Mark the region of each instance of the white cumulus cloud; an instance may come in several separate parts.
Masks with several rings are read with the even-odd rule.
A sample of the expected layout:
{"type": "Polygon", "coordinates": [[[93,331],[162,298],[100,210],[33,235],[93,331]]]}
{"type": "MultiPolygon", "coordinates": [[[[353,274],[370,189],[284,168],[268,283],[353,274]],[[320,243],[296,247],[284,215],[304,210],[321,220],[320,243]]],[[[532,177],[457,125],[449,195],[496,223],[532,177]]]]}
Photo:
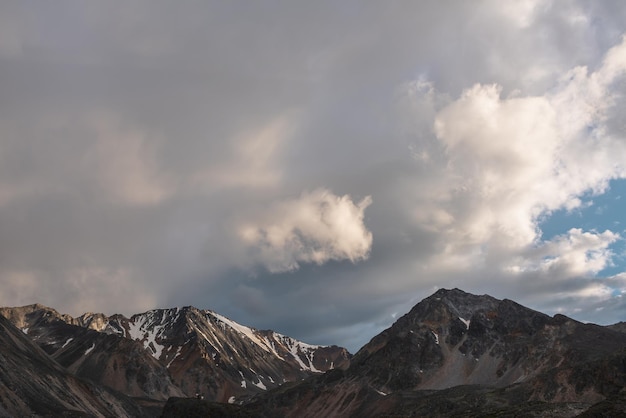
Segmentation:
{"type": "MultiPolygon", "coordinates": [[[[416,158],[416,164],[428,165],[433,169],[433,182],[418,191],[419,207],[415,218],[423,228],[442,234],[444,242],[440,256],[446,260],[433,261],[433,265],[457,263],[468,254],[475,264],[489,251],[512,255],[541,244],[563,254],[572,249],[563,245],[542,244],[541,219],[557,210],[572,210],[581,206],[584,193],[603,193],[611,179],[623,178],[626,174],[626,165],[622,157],[626,154],[626,144],[622,140],[606,133],[605,125],[611,108],[619,93],[613,86],[624,74],[626,67],[626,37],[620,44],[610,49],[596,71],[590,72],[584,67],[575,68],[553,89],[542,95],[523,96],[519,91],[504,97],[502,88],[496,84],[476,84],[436,112],[433,125],[437,145],[440,149],[441,159],[436,166],[421,158],[416,158]]],[[[587,259],[584,268],[573,268],[572,274],[598,272],[602,268],[589,268],[587,259]]],[[[583,254],[594,249],[591,241],[582,238],[576,241],[588,249],[578,248],[583,254]]],[[[580,233],[580,237],[602,237],[613,243],[615,235],[611,235],[580,233]]],[[[424,90],[424,100],[434,102],[432,87],[424,90]]],[[[577,235],[570,232],[570,239],[577,235]]]]}
{"type": "Polygon", "coordinates": [[[584,232],[579,228],[573,228],[566,233],[553,238],[532,249],[522,257],[522,265],[512,267],[514,271],[538,271],[550,274],[552,278],[563,277],[575,277],[595,274],[609,265],[612,255],[609,246],[621,237],[617,234],[608,230],[601,233],[593,232],[584,232]]]}
{"type": "Polygon", "coordinates": [[[239,237],[252,249],[255,259],[272,272],[292,271],[298,269],[300,263],[312,263],[323,264],[330,260],[348,260],[355,262],[368,258],[372,243],[372,235],[364,223],[364,211],[373,201],[369,195],[356,204],[349,195],[338,196],[325,189],[318,189],[309,193],[303,193],[299,198],[282,201],[268,208],[262,213],[257,213],[256,217],[239,226],[239,237]]]}

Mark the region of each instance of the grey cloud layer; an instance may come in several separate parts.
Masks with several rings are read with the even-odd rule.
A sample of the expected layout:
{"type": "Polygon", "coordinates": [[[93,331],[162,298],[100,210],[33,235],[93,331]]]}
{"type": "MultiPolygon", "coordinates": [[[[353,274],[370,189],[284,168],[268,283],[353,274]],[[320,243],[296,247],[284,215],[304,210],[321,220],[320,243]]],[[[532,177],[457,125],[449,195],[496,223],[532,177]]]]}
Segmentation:
{"type": "Polygon", "coordinates": [[[619,1],[585,2],[353,2],[337,3],[247,2],[166,3],[136,1],[119,8],[104,2],[37,5],[17,1],[0,7],[0,306],[40,302],[74,314],[87,310],[130,313],[157,306],[188,305],[211,308],[257,327],[272,327],[314,342],[358,345],[437,286],[451,286],[508,297],[524,296],[521,301],[541,308],[571,310],[611,322],[624,312],[618,293],[625,289],[622,277],[594,277],[611,259],[610,247],[624,231],[568,231],[550,240],[542,240],[539,221],[554,211],[580,207],[584,193],[603,193],[611,179],[624,178],[624,85],[626,12],[619,1]],[[606,304],[605,318],[596,308],[606,304]]]}

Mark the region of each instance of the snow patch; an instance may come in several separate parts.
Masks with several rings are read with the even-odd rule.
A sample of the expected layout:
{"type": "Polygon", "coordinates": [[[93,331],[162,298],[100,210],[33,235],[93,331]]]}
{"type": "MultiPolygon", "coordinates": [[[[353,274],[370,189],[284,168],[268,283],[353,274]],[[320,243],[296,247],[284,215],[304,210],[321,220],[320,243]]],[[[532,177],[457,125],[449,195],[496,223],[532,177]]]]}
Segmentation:
{"type": "Polygon", "coordinates": [[[144,342],[144,346],[149,347],[152,349],[152,353],[153,355],[156,359],[160,359],[161,354],[164,347],[164,346],[157,343],[155,339],[156,337],[156,332],[150,332],[152,333],[148,333],[146,342],[144,342]]]}
{"type": "Polygon", "coordinates": [[[519,383],[525,380],[527,376],[524,374],[522,375],[512,383],[516,384],[514,383],[519,383]]]}
{"type": "Polygon", "coordinates": [[[296,345],[290,347],[290,352],[295,360],[297,361],[300,366],[301,370],[305,370],[308,368],[307,365],[300,359],[297,347],[296,345]]]}
{"type": "Polygon", "coordinates": [[[128,332],[130,339],[142,341],[143,337],[141,330],[142,323],[138,321],[137,323],[133,322],[128,322],[129,328],[128,332]]]}
{"type": "Polygon", "coordinates": [[[233,396],[229,397],[228,402],[229,404],[233,404],[235,402],[235,398],[236,397],[233,396]]]}
{"type": "Polygon", "coordinates": [[[470,320],[467,320],[463,318],[459,317],[459,318],[465,325],[467,330],[468,328],[469,330],[470,324],[470,320]]]}
{"type": "Polygon", "coordinates": [[[262,383],[260,379],[259,378],[259,382],[257,383],[253,383],[254,385],[263,390],[267,390],[267,387],[262,383]]]}
{"type": "Polygon", "coordinates": [[[128,333],[130,338],[137,341],[142,342],[145,349],[149,350],[152,356],[159,360],[164,347],[164,346],[156,342],[156,338],[162,334],[164,326],[160,325],[153,325],[151,330],[150,327],[152,320],[153,312],[149,312],[146,316],[143,315],[127,325],[129,326],[128,333]]]}
{"type": "Polygon", "coordinates": [[[65,348],[73,339],[74,338],[69,338],[63,345],[61,348],[65,348]]]}
{"type": "Polygon", "coordinates": [[[86,355],[90,353],[95,347],[95,341],[90,348],[85,351],[84,355],[86,355]]]}
{"type": "Polygon", "coordinates": [[[293,357],[300,366],[301,370],[308,370],[314,372],[321,373],[323,372],[314,366],[313,361],[315,350],[322,346],[308,344],[295,340],[292,338],[278,333],[274,333],[274,337],[285,345],[293,357]],[[308,360],[308,365],[302,361],[301,355],[308,360]]]}
{"type": "MultiPolygon", "coordinates": [[[[195,326],[196,331],[211,345],[216,352],[220,351],[215,346],[211,340],[200,328],[196,327],[195,326]]],[[[222,350],[226,350],[225,349],[220,342],[219,338],[214,337],[212,340],[217,343],[222,350]]],[[[230,346],[230,347],[235,353],[239,354],[237,350],[234,347],[230,346]]]]}
{"type": "MultiPolygon", "coordinates": [[[[277,351],[275,345],[274,341],[271,341],[266,337],[263,338],[264,343],[270,350],[275,356],[284,361],[285,361],[277,351]]],[[[274,337],[276,337],[276,335],[278,334],[274,333],[274,337]]]]}
{"type": "Polygon", "coordinates": [[[176,358],[180,355],[182,348],[182,346],[179,346],[177,350],[177,351],[173,357],[168,363],[166,367],[169,368],[170,366],[176,358]]]}
{"type": "Polygon", "coordinates": [[[245,335],[249,339],[258,345],[266,351],[270,352],[270,350],[263,341],[256,336],[253,329],[242,325],[225,317],[214,312],[211,312],[211,316],[212,315],[224,324],[229,326],[241,334],[245,335]]]}
{"type": "Polygon", "coordinates": [[[322,373],[322,371],[317,369],[313,363],[315,350],[323,346],[307,344],[275,332],[268,336],[259,335],[257,330],[242,325],[220,314],[210,311],[206,311],[208,315],[212,316],[219,321],[221,328],[225,331],[227,326],[244,336],[253,343],[265,351],[274,355],[283,361],[287,361],[279,351],[285,349],[291,354],[302,370],[308,370],[313,372],[322,373]]]}
{"type": "Polygon", "coordinates": [[[435,339],[436,344],[439,345],[439,338],[437,333],[431,330],[432,333],[435,339]]]}

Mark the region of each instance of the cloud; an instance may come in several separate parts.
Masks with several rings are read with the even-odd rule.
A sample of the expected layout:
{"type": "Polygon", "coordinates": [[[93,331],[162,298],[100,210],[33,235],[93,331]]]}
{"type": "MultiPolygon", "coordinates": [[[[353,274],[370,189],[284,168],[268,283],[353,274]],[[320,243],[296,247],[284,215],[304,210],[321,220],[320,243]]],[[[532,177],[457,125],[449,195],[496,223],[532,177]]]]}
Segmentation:
{"type": "Polygon", "coordinates": [[[540,0],[521,0],[523,1],[500,3],[502,2],[495,2],[499,12],[513,23],[522,28],[528,27],[532,22],[535,16],[535,10],[541,2],[540,0]]]}
{"type": "Polygon", "coordinates": [[[536,234],[534,219],[542,210],[550,205],[547,180],[551,178],[556,150],[558,145],[555,124],[555,113],[546,99],[539,97],[500,99],[500,90],[496,85],[485,86],[477,85],[463,93],[461,97],[438,113],[435,122],[435,132],[444,147],[448,161],[446,173],[448,180],[446,187],[453,187],[446,192],[442,207],[448,207],[449,217],[453,217],[456,234],[471,242],[484,242],[496,234],[504,234],[511,245],[524,245],[532,242],[536,234]]]}
{"type": "Polygon", "coordinates": [[[364,224],[364,211],[372,202],[370,195],[355,204],[349,195],[338,196],[325,189],[318,189],[309,193],[303,193],[299,198],[280,202],[258,214],[254,220],[249,220],[239,226],[239,235],[243,242],[252,248],[253,257],[271,272],[292,271],[298,269],[301,263],[310,263],[323,264],[331,260],[349,260],[355,262],[368,258],[373,236],[364,224]]]}
{"type": "Polygon", "coordinates": [[[152,308],[155,304],[154,294],[138,286],[138,277],[129,270],[121,268],[114,270],[106,268],[91,266],[85,266],[61,271],[46,271],[38,269],[26,270],[14,270],[4,271],[1,278],[3,285],[8,290],[3,294],[5,306],[19,306],[35,303],[42,303],[54,307],[51,302],[62,298],[69,300],[63,307],[63,312],[77,315],[87,312],[93,312],[95,308],[102,307],[102,300],[107,300],[107,311],[111,313],[122,313],[127,315],[135,313],[136,309],[146,310],[152,308]],[[34,293],[39,296],[33,298],[34,293]]]}
{"type": "Polygon", "coordinates": [[[553,280],[560,278],[593,276],[609,265],[613,254],[608,247],[619,239],[619,235],[608,230],[601,233],[593,232],[584,232],[579,228],[573,228],[565,234],[557,236],[550,240],[542,242],[535,247],[528,250],[521,258],[523,264],[509,267],[513,272],[532,271],[539,271],[549,274],[553,280]]]}
{"type": "Polygon", "coordinates": [[[207,168],[202,168],[190,175],[189,185],[192,190],[198,190],[211,193],[221,189],[237,188],[250,189],[275,187],[281,183],[283,175],[280,162],[281,153],[287,146],[296,128],[298,118],[295,112],[289,112],[274,118],[269,122],[243,133],[239,133],[228,141],[233,147],[225,153],[223,160],[207,168]]]}
{"type": "Polygon", "coordinates": [[[243,307],[248,312],[252,315],[266,315],[271,312],[270,304],[266,297],[261,289],[251,287],[247,285],[241,284],[233,291],[233,299],[238,305],[243,307]]]}
{"type": "MultiPolygon", "coordinates": [[[[614,295],[624,290],[623,282],[601,274],[616,261],[613,246],[624,238],[612,230],[598,232],[590,227],[576,227],[555,236],[542,231],[543,223],[556,213],[578,213],[579,222],[583,223],[583,211],[593,204],[590,197],[608,192],[611,180],[626,178],[626,166],[622,156],[626,154],[623,130],[615,129],[623,103],[625,38],[620,36],[620,42],[608,49],[597,65],[573,67],[544,91],[525,94],[524,90],[508,89],[499,84],[475,84],[454,97],[422,75],[413,82],[403,84],[404,94],[399,93],[399,119],[410,141],[408,148],[416,170],[406,176],[413,179],[413,187],[403,186],[406,198],[403,209],[412,214],[413,229],[404,229],[411,242],[430,242],[430,247],[414,245],[413,274],[419,275],[414,280],[422,286],[460,287],[507,297],[514,295],[522,303],[551,312],[559,311],[582,319],[602,317],[593,310],[604,304],[613,308],[606,310],[603,324],[615,319],[619,308],[614,295]]],[[[395,280],[396,291],[410,284],[395,280]]],[[[377,233],[378,242],[387,238],[377,233]]]]}
{"type": "MultiPolygon", "coordinates": [[[[626,176],[626,165],[621,157],[626,151],[626,146],[623,141],[604,134],[604,125],[615,94],[610,88],[623,74],[625,41],[610,49],[599,69],[591,74],[581,67],[571,71],[566,82],[542,96],[523,96],[518,92],[502,99],[502,88],[497,85],[476,85],[464,91],[459,98],[442,107],[436,114],[434,122],[435,145],[441,148],[439,160],[431,161],[426,156],[437,153],[422,151],[417,153],[416,163],[434,169],[433,177],[439,177],[428,188],[418,190],[418,197],[423,204],[416,212],[416,221],[423,227],[446,235],[447,244],[442,255],[455,264],[467,253],[472,260],[487,244],[501,250],[518,251],[534,245],[542,239],[539,223],[543,217],[559,209],[573,210],[581,205],[580,196],[587,192],[600,193],[606,189],[609,180],[626,176]]],[[[423,97],[434,101],[432,87],[422,89],[423,97]]],[[[417,142],[412,149],[427,149],[429,145],[417,142]]]]}
{"type": "Polygon", "coordinates": [[[98,306],[103,298],[110,301],[108,305],[109,311],[127,314],[133,313],[135,309],[129,310],[129,304],[146,310],[155,305],[155,297],[154,292],[144,290],[137,286],[140,282],[140,277],[129,268],[120,268],[114,269],[92,266],[84,266],[63,272],[62,282],[63,286],[51,286],[50,291],[56,294],[61,293],[73,298],[73,302],[69,306],[70,312],[75,314],[94,310],[93,306],[98,306]]]}
{"type": "Polygon", "coordinates": [[[0,19],[0,56],[6,56],[8,57],[17,56],[22,53],[22,43],[19,37],[19,31],[17,27],[18,25],[14,17],[7,13],[6,17],[0,19]]]}
{"type": "MultiPolygon", "coordinates": [[[[62,2],[47,6],[0,3],[0,275],[3,303],[42,301],[64,311],[79,309],[118,311],[191,304],[220,311],[247,325],[273,328],[313,342],[357,345],[393,321],[390,313],[405,311],[437,287],[457,286],[548,308],[555,299],[563,310],[575,307],[591,313],[604,302],[604,322],[624,314],[615,294],[626,287],[597,269],[621,262],[612,253],[621,243],[611,219],[600,225],[587,215],[596,195],[613,192],[614,179],[624,179],[625,131],[624,63],[626,10],[620,0],[549,2],[542,1],[362,2],[264,3],[206,2],[171,6],[140,0],[123,9],[100,3],[62,2]],[[563,213],[571,214],[562,230],[546,229],[544,224],[563,213]],[[112,282],[122,293],[105,288],[112,282]]],[[[603,217],[619,212],[609,205],[603,217]]]]}
{"type": "Polygon", "coordinates": [[[95,144],[86,151],[80,170],[84,172],[94,170],[99,185],[102,191],[110,196],[111,200],[130,205],[154,205],[169,197],[173,192],[173,184],[165,172],[159,168],[155,154],[154,141],[150,142],[147,132],[134,128],[124,127],[121,121],[111,115],[100,115],[89,115],[86,122],[87,127],[96,137],[95,144]]]}

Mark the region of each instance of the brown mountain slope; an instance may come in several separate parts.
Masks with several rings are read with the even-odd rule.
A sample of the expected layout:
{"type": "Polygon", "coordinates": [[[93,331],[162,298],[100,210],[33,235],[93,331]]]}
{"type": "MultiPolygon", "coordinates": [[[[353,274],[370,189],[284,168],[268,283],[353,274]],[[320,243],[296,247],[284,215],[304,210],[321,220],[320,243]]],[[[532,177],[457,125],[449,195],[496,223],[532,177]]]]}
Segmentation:
{"type": "Polygon", "coordinates": [[[166,367],[159,362],[147,351],[141,343],[118,336],[102,333],[76,325],[69,325],[78,322],[67,315],[61,315],[53,309],[40,305],[30,305],[18,308],[0,308],[0,314],[11,319],[14,324],[21,326],[31,340],[35,342],[57,362],[73,374],[121,392],[128,396],[148,398],[163,401],[172,396],[183,396],[183,392],[174,384],[166,367]]]}
{"type": "Polygon", "coordinates": [[[5,318],[0,315],[0,416],[12,417],[27,416],[81,416],[104,417],[137,417],[146,416],[140,407],[124,396],[104,389],[92,383],[76,378],[55,362],[42,350],[5,318]]]}
{"type": "Polygon", "coordinates": [[[163,401],[172,396],[194,396],[201,393],[206,399],[224,402],[239,402],[289,381],[298,381],[334,368],[348,367],[350,354],[342,347],[310,345],[272,331],[262,331],[244,326],[214,312],[191,307],[153,310],[127,318],[121,315],[84,314],[76,319],[41,305],[30,305],[16,308],[0,308],[0,314],[10,319],[51,356],[74,373],[132,396],[163,401]]]}
{"type": "Polygon", "coordinates": [[[575,416],[594,404],[617,395],[626,386],[626,334],[592,324],[583,324],[561,315],[551,317],[524,307],[512,301],[468,294],[457,289],[449,290],[442,289],[421,302],[389,328],[378,335],[356,353],[347,371],[334,371],[298,384],[286,386],[258,398],[249,405],[250,409],[265,416],[314,417],[377,416],[423,414],[430,416],[480,416],[502,412],[506,414],[525,409],[537,416],[575,416]]]}

